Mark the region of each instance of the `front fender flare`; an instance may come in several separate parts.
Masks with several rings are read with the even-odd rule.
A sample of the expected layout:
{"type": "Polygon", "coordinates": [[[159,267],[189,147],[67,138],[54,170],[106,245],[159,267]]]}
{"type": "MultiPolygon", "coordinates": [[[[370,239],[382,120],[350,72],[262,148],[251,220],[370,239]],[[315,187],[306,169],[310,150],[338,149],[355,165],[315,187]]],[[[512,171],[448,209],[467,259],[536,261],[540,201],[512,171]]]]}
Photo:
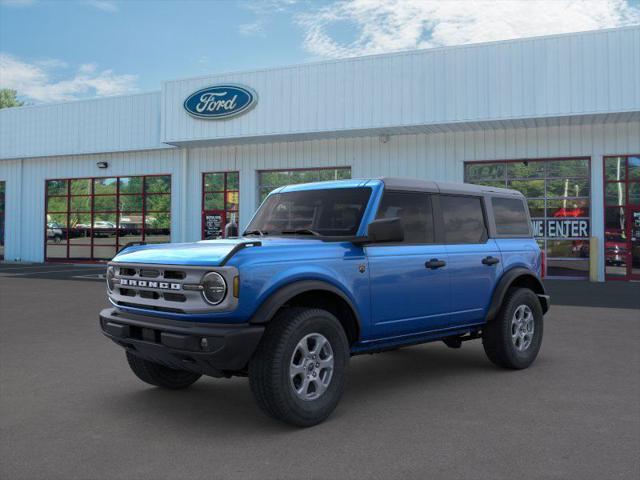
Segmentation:
{"type": "Polygon", "coordinates": [[[271,320],[282,306],[286,304],[289,300],[302,293],[314,290],[323,290],[335,294],[345,301],[353,313],[360,329],[361,323],[359,313],[351,299],[339,288],[325,281],[319,280],[298,280],[283,286],[271,294],[258,308],[252,317],[249,323],[256,324],[262,324],[271,320]]]}
{"type": "Polygon", "coordinates": [[[508,290],[516,280],[523,279],[539,298],[542,308],[544,314],[549,310],[549,297],[546,293],[544,286],[538,276],[530,270],[522,267],[517,267],[509,270],[503,274],[494,291],[491,303],[487,312],[486,318],[486,322],[493,320],[497,315],[502,305],[505,296],[508,290]]]}

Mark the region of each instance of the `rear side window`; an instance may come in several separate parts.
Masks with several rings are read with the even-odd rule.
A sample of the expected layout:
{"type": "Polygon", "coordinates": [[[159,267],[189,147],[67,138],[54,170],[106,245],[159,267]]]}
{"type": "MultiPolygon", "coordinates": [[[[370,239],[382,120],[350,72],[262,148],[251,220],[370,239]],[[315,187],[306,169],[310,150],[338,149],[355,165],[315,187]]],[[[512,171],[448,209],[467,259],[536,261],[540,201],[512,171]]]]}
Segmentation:
{"type": "Polygon", "coordinates": [[[402,220],[404,228],[404,243],[414,244],[427,243],[433,243],[434,239],[434,227],[431,198],[429,194],[419,193],[385,192],[380,206],[376,218],[381,219],[398,217],[402,220]]]}
{"type": "Polygon", "coordinates": [[[530,235],[529,224],[525,208],[524,203],[520,198],[506,198],[494,197],[491,199],[496,227],[496,232],[500,235],[530,235]]]}
{"type": "Polygon", "coordinates": [[[477,243],[481,243],[485,242],[488,236],[483,213],[481,198],[477,197],[460,196],[452,195],[441,195],[440,200],[446,243],[454,244],[477,243]]]}

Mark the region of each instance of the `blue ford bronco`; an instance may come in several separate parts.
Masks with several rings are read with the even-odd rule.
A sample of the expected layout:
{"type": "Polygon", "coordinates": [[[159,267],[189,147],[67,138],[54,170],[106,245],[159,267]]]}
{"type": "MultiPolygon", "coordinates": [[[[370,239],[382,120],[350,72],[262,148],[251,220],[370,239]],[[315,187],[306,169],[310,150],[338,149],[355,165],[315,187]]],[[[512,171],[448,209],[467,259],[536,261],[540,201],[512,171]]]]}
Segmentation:
{"type": "Polygon", "coordinates": [[[181,244],[136,245],[124,249],[109,263],[106,276],[109,300],[114,306],[99,313],[103,334],[125,349],[130,368],[145,383],[171,389],[187,388],[203,375],[215,377],[247,376],[258,405],[267,415],[297,426],[310,426],[325,420],[335,408],[344,390],[350,356],[388,350],[438,340],[455,349],[468,340],[481,339],[488,359],[502,368],[524,369],[534,361],[542,344],[543,315],[549,308],[549,298],[540,279],[541,253],[532,233],[526,200],[519,192],[505,189],[394,178],[324,182],[280,187],[268,195],[241,237],[181,244]]]}

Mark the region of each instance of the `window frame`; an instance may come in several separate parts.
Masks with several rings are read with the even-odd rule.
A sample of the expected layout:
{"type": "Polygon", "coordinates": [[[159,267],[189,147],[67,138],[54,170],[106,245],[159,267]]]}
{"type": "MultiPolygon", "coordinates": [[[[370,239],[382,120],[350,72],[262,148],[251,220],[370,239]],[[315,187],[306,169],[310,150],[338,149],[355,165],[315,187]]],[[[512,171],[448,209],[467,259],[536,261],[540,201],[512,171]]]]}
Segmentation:
{"type": "MultiPolygon", "coordinates": [[[[488,217],[490,230],[489,238],[494,238],[504,239],[513,238],[529,238],[533,239],[533,231],[531,218],[526,197],[521,197],[510,195],[504,195],[497,193],[487,193],[485,196],[486,209],[488,217]],[[493,206],[493,198],[515,200],[519,200],[524,206],[528,229],[528,234],[503,234],[498,232],[498,227],[493,206]]],[[[546,202],[545,204],[545,210],[546,208],[546,202]]]]}
{"type": "Polygon", "coordinates": [[[7,182],[3,179],[1,179],[0,182],[0,245],[2,248],[2,252],[0,252],[0,260],[4,260],[5,257],[6,241],[6,186],[7,182]]]}
{"type": "Polygon", "coordinates": [[[206,171],[201,173],[201,239],[205,240],[205,218],[207,212],[223,212],[225,224],[221,229],[223,236],[220,238],[224,238],[224,230],[228,219],[228,215],[235,214],[235,219],[238,226],[238,234],[240,234],[240,191],[240,170],[227,170],[225,171],[206,171]],[[223,174],[223,190],[206,190],[206,175],[223,174]],[[211,193],[223,195],[223,209],[206,209],[206,195],[211,193]],[[238,201],[237,208],[230,210],[228,206],[228,201],[227,194],[236,192],[238,201]],[[236,174],[238,178],[238,184],[237,189],[228,189],[228,180],[229,174],[236,174]]]}
{"type": "MultiPolygon", "coordinates": [[[[542,200],[544,204],[544,216],[538,216],[532,217],[529,210],[532,238],[538,243],[543,254],[543,272],[549,272],[549,263],[556,260],[581,262],[586,259],[575,257],[549,257],[547,253],[550,242],[564,240],[588,242],[593,233],[593,214],[595,206],[593,199],[593,187],[592,168],[593,158],[589,156],[558,156],[554,157],[520,158],[465,161],[463,167],[464,182],[478,185],[486,185],[486,182],[491,182],[502,188],[510,188],[508,182],[514,180],[544,180],[544,196],[536,197],[530,197],[524,196],[525,201],[534,200],[542,200]],[[555,217],[549,216],[550,209],[547,201],[559,200],[563,198],[569,201],[574,200],[587,201],[589,210],[588,215],[571,218],[587,220],[589,224],[589,237],[562,237],[554,238],[544,235],[540,237],[534,236],[532,220],[539,220],[544,222],[555,217]],[[586,175],[575,175],[567,176],[568,179],[584,179],[588,181],[589,189],[588,196],[580,196],[556,197],[547,195],[547,180],[559,179],[560,177],[549,175],[546,165],[552,162],[566,161],[577,160],[586,161],[586,175]],[[546,164],[543,176],[527,178],[510,176],[508,170],[509,163],[537,162],[546,164]],[[500,178],[470,180],[467,170],[467,166],[479,165],[484,164],[495,164],[504,165],[504,171],[500,178]]],[[[574,279],[581,279],[588,278],[588,276],[571,276],[547,274],[547,278],[574,279]]],[[[613,157],[626,155],[609,155],[613,157]]],[[[493,234],[497,233],[494,228],[493,234]]]]}
{"type": "Polygon", "coordinates": [[[416,194],[428,196],[431,206],[431,211],[433,230],[433,241],[429,242],[393,242],[368,244],[367,247],[378,246],[409,246],[432,245],[442,244],[442,229],[440,228],[441,220],[436,212],[439,212],[439,198],[437,192],[432,192],[412,190],[388,190],[384,189],[378,203],[374,219],[376,219],[385,196],[388,193],[404,195],[414,195],[416,194]]]}
{"type": "Polygon", "coordinates": [[[113,247],[115,251],[114,255],[130,242],[121,243],[121,236],[120,219],[122,214],[141,213],[140,242],[146,242],[147,231],[157,230],[147,226],[146,221],[148,214],[168,214],[170,219],[169,228],[169,236],[171,240],[172,230],[171,223],[172,211],[173,179],[171,173],[158,173],[160,174],[136,175],[115,175],[60,178],[45,178],[44,183],[43,257],[46,262],[54,262],[67,263],[71,261],[78,263],[93,263],[106,262],[110,260],[100,257],[96,257],[94,253],[96,247],[113,247]],[[64,215],[66,220],[62,229],[66,235],[65,239],[66,255],[62,257],[51,257],[47,256],[48,237],[47,237],[49,214],[58,215],[64,215]],[[89,236],[90,240],[89,244],[73,243],[70,238],[69,233],[71,229],[69,225],[70,219],[73,213],[90,216],[89,236]],[[96,237],[94,233],[96,219],[96,215],[115,215],[114,244],[100,244],[95,242],[96,237]],[[169,177],[169,191],[147,193],[146,183],[148,178],[169,177]],[[169,205],[169,210],[147,210],[147,196],[168,196],[170,200],[169,205]],[[120,193],[121,180],[126,178],[141,178],[142,186],[140,193],[120,193]],[[138,196],[142,198],[141,211],[121,210],[121,197],[138,196]],[[116,197],[115,210],[96,211],[95,206],[95,197],[116,197]],[[115,193],[95,193],[95,186],[96,180],[115,179],[115,193]],[[72,181],[88,180],[90,184],[90,192],[86,194],[71,194],[71,187],[72,181]],[[70,210],[72,198],[82,198],[87,197],[90,202],[90,210],[74,211],[70,210]],[[61,212],[49,212],[49,198],[66,198],[66,210],[61,212]],[[57,181],[66,183],[64,194],[48,195],[48,183],[57,181]],[[85,257],[74,257],[70,255],[72,247],[81,247],[90,253],[85,257]]]}
{"type": "Polygon", "coordinates": [[[490,231],[490,225],[488,221],[487,208],[484,194],[480,193],[476,195],[472,194],[442,193],[437,193],[440,222],[442,229],[441,237],[443,241],[443,244],[450,245],[481,245],[486,244],[493,235],[492,234],[496,231],[490,231]],[[477,242],[449,242],[446,238],[446,229],[444,219],[444,209],[440,201],[443,197],[448,197],[471,198],[478,199],[480,202],[484,225],[484,240],[477,242]]]}
{"type": "MultiPolygon", "coordinates": [[[[603,211],[603,248],[606,248],[606,222],[608,209],[622,209],[625,221],[625,235],[631,228],[630,222],[628,222],[630,213],[640,207],[640,204],[634,204],[630,203],[629,193],[631,184],[636,184],[640,185],[640,178],[629,179],[629,159],[632,157],[640,157],[640,153],[636,154],[615,154],[603,155],[602,160],[602,165],[603,195],[602,199],[603,211]],[[607,160],[614,158],[624,158],[625,174],[624,179],[620,180],[612,180],[606,178],[606,166],[607,160]],[[607,200],[606,196],[607,188],[609,184],[619,184],[624,185],[625,191],[624,196],[625,202],[621,205],[615,205],[607,204],[607,200]]],[[[607,272],[606,255],[606,250],[603,257],[605,281],[623,281],[640,280],[640,276],[633,274],[633,267],[627,264],[625,275],[615,275],[607,272]]],[[[626,242],[627,247],[632,246],[631,237],[627,236],[626,242]]],[[[631,250],[629,250],[628,257],[632,256],[631,250]]]]}

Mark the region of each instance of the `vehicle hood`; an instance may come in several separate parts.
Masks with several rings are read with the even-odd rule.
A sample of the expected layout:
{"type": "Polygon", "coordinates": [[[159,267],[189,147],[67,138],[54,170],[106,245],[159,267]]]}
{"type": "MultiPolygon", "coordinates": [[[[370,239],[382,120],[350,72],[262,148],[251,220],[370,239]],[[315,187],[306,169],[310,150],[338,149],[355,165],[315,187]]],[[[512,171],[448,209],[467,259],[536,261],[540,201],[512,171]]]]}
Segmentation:
{"type": "MultiPolygon", "coordinates": [[[[128,247],[113,258],[112,262],[169,265],[218,266],[239,243],[256,242],[262,243],[259,247],[248,247],[258,249],[262,253],[268,250],[272,251],[276,248],[285,248],[290,254],[292,250],[320,249],[324,246],[328,247],[333,244],[310,238],[277,237],[270,238],[245,237],[247,238],[216,240],[208,240],[190,243],[151,244],[128,247]]],[[[242,257],[250,254],[249,248],[242,250],[242,257]]]]}

